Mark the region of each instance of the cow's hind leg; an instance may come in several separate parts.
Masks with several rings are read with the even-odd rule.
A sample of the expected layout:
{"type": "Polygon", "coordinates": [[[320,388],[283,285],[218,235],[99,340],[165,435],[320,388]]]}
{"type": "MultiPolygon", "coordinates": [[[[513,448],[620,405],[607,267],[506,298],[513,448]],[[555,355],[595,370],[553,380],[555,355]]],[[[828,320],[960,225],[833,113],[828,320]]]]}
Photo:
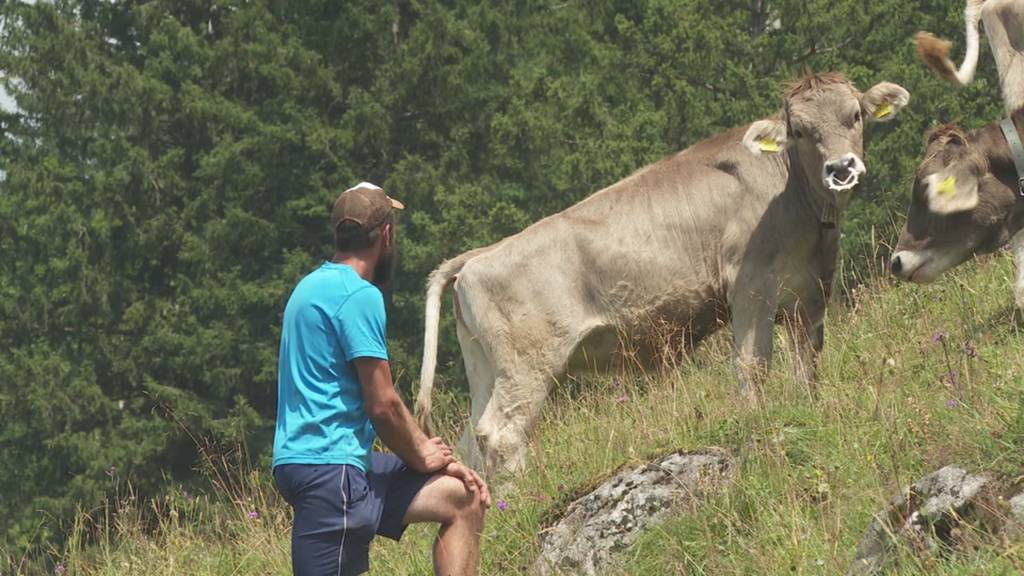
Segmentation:
{"type": "Polygon", "coordinates": [[[1024,229],[1015,234],[1011,240],[1010,245],[1016,267],[1016,275],[1014,288],[1015,302],[1018,309],[1024,312],[1024,229]]]}
{"type": "Polygon", "coordinates": [[[459,323],[456,328],[467,377],[470,395],[470,419],[463,432],[458,445],[458,452],[470,467],[480,470],[485,463],[476,440],[475,430],[490,399],[494,385],[494,369],[493,364],[481,343],[466,327],[459,323]]]}
{"type": "Polygon", "coordinates": [[[553,376],[542,371],[531,370],[512,375],[500,374],[496,377],[492,395],[476,428],[476,439],[482,451],[488,472],[517,471],[524,467],[529,433],[538,419],[554,380],[553,376]]]}

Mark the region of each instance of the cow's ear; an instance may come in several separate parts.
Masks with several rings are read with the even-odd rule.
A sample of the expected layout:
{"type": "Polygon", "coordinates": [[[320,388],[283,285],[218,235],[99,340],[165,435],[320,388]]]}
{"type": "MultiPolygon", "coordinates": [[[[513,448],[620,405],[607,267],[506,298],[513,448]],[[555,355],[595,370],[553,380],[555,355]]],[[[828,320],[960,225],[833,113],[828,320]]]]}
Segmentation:
{"type": "Polygon", "coordinates": [[[923,183],[929,209],[938,214],[946,214],[970,210],[974,208],[979,203],[978,188],[978,179],[968,170],[947,169],[926,176],[923,183]]]}
{"type": "Polygon", "coordinates": [[[743,145],[754,154],[770,154],[779,152],[784,149],[787,143],[787,130],[786,125],[783,121],[776,119],[767,119],[754,122],[749,128],[743,138],[743,145]]]}
{"type": "Polygon", "coordinates": [[[898,85],[887,82],[881,82],[861,95],[861,105],[865,116],[869,122],[884,122],[893,119],[903,107],[909,103],[910,95],[908,91],[898,85]]]}

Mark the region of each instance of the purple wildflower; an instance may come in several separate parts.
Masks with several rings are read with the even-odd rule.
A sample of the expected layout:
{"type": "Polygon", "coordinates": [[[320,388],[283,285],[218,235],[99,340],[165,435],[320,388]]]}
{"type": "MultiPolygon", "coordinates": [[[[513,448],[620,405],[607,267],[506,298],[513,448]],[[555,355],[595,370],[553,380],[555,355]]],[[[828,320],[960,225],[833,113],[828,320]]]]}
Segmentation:
{"type": "Polygon", "coordinates": [[[54,573],[60,575],[60,574],[64,574],[66,572],[66,568],[65,563],[61,562],[56,565],[54,569],[54,573]]]}
{"type": "Polygon", "coordinates": [[[255,519],[259,518],[259,513],[256,511],[249,511],[246,516],[250,519],[255,519]]]}
{"type": "Polygon", "coordinates": [[[949,408],[955,408],[958,406],[958,402],[956,399],[952,398],[947,401],[946,406],[949,408]]]}
{"type": "Polygon", "coordinates": [[[617,399],[618,402],[624,402],[628,400],[629,399],[628,395],[622,394],[624,395],[620,395],[617,399]]]}
{"type": "Polygon", "coordinates": [[[504,500],[499,500],[497,504],[497,506],[500,511],[504,511],[507,510],[508,506],[508,502],[504,500]]]}
{"type": "Polygon", "coordinates": [[[939,343],[944,341],[947,335],[943,331],[939,330],[933,333],[932,338],[933,343],[939,343]]]}

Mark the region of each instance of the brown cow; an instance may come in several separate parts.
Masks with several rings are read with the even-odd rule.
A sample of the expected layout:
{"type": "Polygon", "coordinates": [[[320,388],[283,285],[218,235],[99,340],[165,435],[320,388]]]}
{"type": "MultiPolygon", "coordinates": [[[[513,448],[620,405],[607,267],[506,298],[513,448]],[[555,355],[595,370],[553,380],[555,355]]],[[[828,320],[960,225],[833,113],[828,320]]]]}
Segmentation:
{"type": "MultiPolygon", "coordinates": [[[[908,216],[891,261],[891,270],[897,277],[916,282],[928,282],[975,255],[992,252],[1010,242],[1018,270],[1015,286],[1015,299],[1018,307],[1024,308],[1024,233],[1019,233],[1024,225],[1024,204],[1016,170],[1007,140],[996,122],[977,130],[966,131],[952,124],[935,129],[929,137],[925,156],[916,173],[908,216]]],[[[953,72],[948,57],[948,42],[918,35],[918,48],[925,60],[945,78],[962,83],[970,81],[977,59],[977,18],[982,19],[997,66],[1004,103],[1019,134],[1024,127],[1024,0],[969,0],[967,10],[968,55],[960,72],[953,72]]]]}
{"type": "Polygon", "coordinates": [[[618,349],[620,336],[638,340],[654,327],[669,324],[684,332],[684,341],[695,344],[731,319],[740,389],[755,398],[771,360],[773,329],[776,320],[787,320],[796,352],[798,377],[810,383],[823,339],[823,319],[838,250],[838,219],[863,171],[863,121],[889,121],[909,100],[908,92],[895,84],[881,83],[862,94],[839,74],[820,74],[798,80],[785,95],[782,110],[775,116],[719,134],[643,169],[571,207],[489,247],[468,252],[442,264],[431,275],[427,290],[425,350],[416,412],[428,423],[435,367],[440,299],[445,286],[454,281],[457,330],[471,392],[471,421],[460,444],[463,455],[488,469],[517,468],[523,464],[525,441],[552,386],[577,364],[595,365],[618,349]]]}
{"type": "MultiPolygon", "coordinates": [[[[891,263],[891,270],[898,277],[915,282],[928,282],[977,254],[990,253],[1011,242],[1018,271],[1015,292],[1017,305],[1024,309],[1024,234],[1019,233],[1024,226],[1024,201],[1019,190],[1018,177],[1007,141],[997,121],[977,130],[965,131],[954,125],[942,126],[929,136],[925,157],[915,176],[908,218],[899,238],[891,263]]],[[[1024,108],[1011,115],[1019,132],[1024,127],[1024,108]]]]}

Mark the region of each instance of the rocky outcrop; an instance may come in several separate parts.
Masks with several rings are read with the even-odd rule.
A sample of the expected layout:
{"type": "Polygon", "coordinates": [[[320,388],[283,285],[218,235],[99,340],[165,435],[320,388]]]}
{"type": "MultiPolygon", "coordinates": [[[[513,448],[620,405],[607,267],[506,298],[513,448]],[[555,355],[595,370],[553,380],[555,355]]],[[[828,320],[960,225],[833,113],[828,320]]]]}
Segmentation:
{"type": "Polygon", "coordinates": [[[614,475],[595,490],[571,503],[562,519],[542,533],[542,550],[534,566],[534,574],[596,575],[616,552],[629,546],[643,530],[661,521],[672,513],[681,513],[699,506],[701,498],[711,490],[725,484],[731,476],[734,466],[733,458],[724,450],[713,448],[702,452],[676,453],[637,468],[614,475]]]}
{"type": "Polygon", "coordinates": [[[1005,500],[995,481],[986,474],[971,474],[956,466],[948,466],[922,478],[892,500],[887,508],[876,515],[857,548],[853,562],[848,571],[848,576],[862,576],[880,574],[890,565],[897,546],[903,546],[919,555],[939,556],[964,548],[966,534],[974,539],[985,538],[1000,540],[1016,538],[1024,524],[1024,493],[1005,500]]]}

